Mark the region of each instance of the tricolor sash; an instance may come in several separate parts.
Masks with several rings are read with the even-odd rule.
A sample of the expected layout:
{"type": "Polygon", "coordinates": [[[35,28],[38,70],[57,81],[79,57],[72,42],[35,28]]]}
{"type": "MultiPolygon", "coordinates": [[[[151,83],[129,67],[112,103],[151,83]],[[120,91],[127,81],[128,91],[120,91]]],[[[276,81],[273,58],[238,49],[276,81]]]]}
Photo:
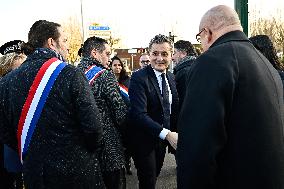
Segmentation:
{"type": "Polygon", "coordinates": [[[23,157],[27,152],[33,133],[35,129],[45,103],[48,96],[55,81],[57,77],[61,71],[67,64],[64,62],[56,58],[51,58],[42,65],[37,74],[29,90],[29,92],[21,113],[18,125],[18,130],[17,134],[19,153],[20,159],[23,164],[23,157]]]}
{"type": "Polygon", "coordinates": [[[101,68],[95,65],[90,66],[85,72],[85,75],[88,80],[90,85],[92,85],[95,79],[101,75],[106,69],[101,68]]]}
{"type": "Polygon", "coordinates": [[[121,95],[125,97],[127,99],[129,99],[128,90],[128,88],[124,85],[120,83],[118,83],[119,85],[121,95]]]}

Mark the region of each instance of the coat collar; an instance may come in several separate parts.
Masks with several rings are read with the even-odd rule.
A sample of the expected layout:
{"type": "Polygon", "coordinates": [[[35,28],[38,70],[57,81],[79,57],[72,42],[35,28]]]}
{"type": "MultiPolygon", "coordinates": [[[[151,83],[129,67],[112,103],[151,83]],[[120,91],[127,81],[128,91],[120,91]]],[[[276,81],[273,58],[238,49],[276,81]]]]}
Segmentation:
{"type": "Polygon", "coordinates": [[[172,73],[177,74],[175,73],[182,69],[186,67],[190,67],[192,63],[193,63],[196,58],[195,56],[188,56],[183,59],[175,66],[173,70],[175,71],[172,73]]]}
{"type": "Polygon", "coordinates": [[[237,30],[235,31],[229,32],[220,37],[211,45],[209,49],[224,43],[232,41],[248,41],[249,43],[249,39],[247,37],[242,31],[237,30]]]}
{"type": "Polygon", "coordinates": [[[83,57],[80,62],[81,65],[79,66],[83,66],[85,69],[93,65],[95,65],[104,69],[105,69],[101,63],[95,59],[91,57],[83,57]]]}

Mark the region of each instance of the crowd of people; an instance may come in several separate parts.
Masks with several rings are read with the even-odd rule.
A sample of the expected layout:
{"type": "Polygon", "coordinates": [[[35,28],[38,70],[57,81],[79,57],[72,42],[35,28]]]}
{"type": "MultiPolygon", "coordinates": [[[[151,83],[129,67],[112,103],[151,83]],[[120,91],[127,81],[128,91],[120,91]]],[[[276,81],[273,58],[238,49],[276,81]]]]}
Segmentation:
{"type": "Polygon", "coordinates": [[[155,189],[157,180],[162,168],[167,151],[175,155],[177,168],[177,189],[197,188],[202,189],[255,189],[284,189],[284,174],[283,107],[283,88],[284,68],[279,60],[272,42],[267,35],[259,35],[248,38],[244,33],[237,13],[230,6],[218,5],[208,10],[201,19],[196,39],[201,43],[202,54],[189,41],[181,40],[173,43],[169,37],[161,34],[155,35],[149,43],[148,52],[141,55],[139,61],[141,69],[130,72],[125,63],[117,56],[111,57],[111,48],[106,40],[96,36],[87,38],[80,50],[81,61],[76,67],[65,62],[68,52],[68,39],[60,24],[44,20],[38,20],[30,28],[27,42],[16,40],[8,42],[0,47],[0,96],[1,188],[50,189],[68,188],[81,189],[127,189],[126,174],[132,175],[131,157],[137,170],[139,189],[155,189]],[[170,62],[174,63],[173,74],[169,70],[170,62]]]}

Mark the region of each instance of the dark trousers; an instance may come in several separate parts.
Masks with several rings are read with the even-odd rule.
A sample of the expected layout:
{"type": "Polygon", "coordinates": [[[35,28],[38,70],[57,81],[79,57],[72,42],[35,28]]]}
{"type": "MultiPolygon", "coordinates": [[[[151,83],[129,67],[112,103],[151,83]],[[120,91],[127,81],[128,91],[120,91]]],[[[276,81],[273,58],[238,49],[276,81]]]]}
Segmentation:
{"type": "Polygon", "coordinates": [[[156,181],[159,174],[163,165],[165,155],[166,151],[166,143],[163,141],[159,141],[159,142],[155,147],[155,148],[151,153],[144,155],[134,153],[133,156],[134,163],[136,167],[137,171],[137,174],[139,182],[139,189],[155,189],[156,181]]]}
{"type": "Polygon", "coordinates": [[[105,172],[103,173],[103,177],[106,188],[107,189],[126,189],[126,183],[125,170],[123,167],[122,169],[114,171],[109,172],[105,172]]]}

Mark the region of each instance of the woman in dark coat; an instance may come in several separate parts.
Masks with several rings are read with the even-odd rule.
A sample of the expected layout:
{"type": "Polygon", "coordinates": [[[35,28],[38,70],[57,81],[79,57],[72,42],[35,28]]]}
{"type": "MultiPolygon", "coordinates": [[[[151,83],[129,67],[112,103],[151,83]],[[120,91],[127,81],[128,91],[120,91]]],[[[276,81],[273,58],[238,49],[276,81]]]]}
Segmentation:
{"type": "Polygon", "coordinates": [[[282,63],[280,61],[278,56],[277,55],[276,50],[272,42],[268,36],[266,35],[257,35],[249,38],[250,40],[253,44],[269,61],[278,72],[281,78],[283,84],[284,86],[284,67],[282,63]]]}
{"type": "MultiPolygon", "coordinates": [[[[0,183],[0,188],[23,189],[22,169],[22,165],[18,156],[17,152],[6,145],[1,143],[1,152],[0,157],[1,166],[0,177],[2,178],[3,182],[0,183]]],[[[23,52],[22,45],[23,47],[24,42],[19,40],[13,40],[15,41],[10,41],[6,43],[0,47],[0,52],[3,56],[0,59],[0,79],[13,70],[19,67],[25,60],[27,56],[23,52]]]]}
{"type": "MultiPolygon", "coordinates": [[[[127,72],[125,68],[125,66],[119,57],[115,56],[112,59],[110,66],[115,75],[119,85],[121,95],[128,107],[130,106],[130,102],[128,94],[128,90],[130,79],[130,77],[127,72]]],[[[131,156],[128,148],[127,147],[126,141],[125,137],[123,140],[125,149],[125,156],[126,162],[125,166],[126,168],[126,172],[128,175],[132,175],[131,166],[131,156]]]]}

